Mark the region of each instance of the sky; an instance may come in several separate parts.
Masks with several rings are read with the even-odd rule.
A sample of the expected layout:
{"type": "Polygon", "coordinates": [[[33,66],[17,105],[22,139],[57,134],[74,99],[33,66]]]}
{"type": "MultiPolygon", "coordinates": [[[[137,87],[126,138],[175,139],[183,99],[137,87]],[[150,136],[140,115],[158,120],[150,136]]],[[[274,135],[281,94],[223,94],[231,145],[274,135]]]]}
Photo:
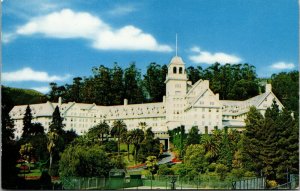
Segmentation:
{"type": "Polygon", "coordinates": [[[298,69],[298,54],[299,50],[298,27],[298,0],[167,0],[113,0],[28,0],[24,1],[14,0],[2,0],[2,70],[1,81],[4,86],[32,89],[45,93],[49,92],[49,82],[55,82],[59,85],[70,83],[75,76],[88,77],[92,75],[91,68],[103,65],[111,68],[116,61],[122,68],[128,67],[130,63],[135,62],[143,75],[149,63],[168,64],[176,52],[176,33],[178,37],[178,56],[182,57],[187,66],[199,66],[206,68],[216,62],[223,64],[248,63],[255,66],[258,77],[270,77],[273,73],[286,72],[298,69]]]}

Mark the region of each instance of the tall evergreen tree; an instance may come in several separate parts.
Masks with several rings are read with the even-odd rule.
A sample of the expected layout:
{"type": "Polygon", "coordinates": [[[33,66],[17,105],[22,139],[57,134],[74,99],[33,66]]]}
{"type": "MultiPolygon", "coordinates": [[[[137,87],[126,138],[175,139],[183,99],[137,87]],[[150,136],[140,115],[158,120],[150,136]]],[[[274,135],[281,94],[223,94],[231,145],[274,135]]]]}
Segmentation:
{"type": "Polygon", "coordinates": [[[166,76],[164,69],[159,65],[155,63],[152,63],[148,66],[146,75],[144,75],[144,81],[143,79],[144,85],[148,94],[149,98],[148,98],[150,102],[160,102],[165,94],[162,94],[166,91],[162,91],[165,89],[165,82],[164,84],[165,78],[165,74],[166,76]]]}
{"type": "Polygon", "coordinates": [[[30,132],[32,128],[32,118],[31,109],[29,105],[26,108],[25,113],[23,119],[23,130],[22,137],[24,138],[30,135],[30,132]]]}
{"type": "Polygon", "coordinates": [[[120,68],[116,62],[111,72],[111,88],[112,100],[111,104],[114,105],[119,105],[123,103],[124,95],[124,86],[123,75],[123,71],[121,67],[120,68]]]}
{"type": "Polygon", "coordinates": [[[17,184],[17,177],[18,179],[16,168],[16,162],[18,155],[18,151],[15,140],[14,139],[14,130],[15,132],[14,122],[11,118],[9,114],[9,112],[12,106],[12,101],[7,91],[3,91],[3,88],[2,91],[2,95],[1,116],[1,124],[2,142],[1,140],[2,146],[2,153],[1,160],[2,174],[1,178],[2,184],[2,188],[7,189],[14,189],[17,184]]]}
{"type": "Polygon", "coordinates": [[[124,95],[125,93],[124,98],[128,99],[128,103],[130,104],[137,103],[142,103],[144,99],[144,94],[143,94],[141,77],[140,73],[133,62],[129,67],[125,69],[124,80],[125,84],[124,85],[125,90],[124,95]]]}
{"type": "Polygon", "coordinates": [[[52,121],[49,127],[49,131],[51,132],[55,132],[59,134],[57,135],[62,135],[64,132],[63,127],[64,129],[63,119],[60,114],[59,108],[57,105],[52,115],[52,121]]]}
{"type": "Polygon", "coordinates": [[[260,154],[262,146],[262,142],[261,142],[263,135],[261,131],[262,127],[263,127],[264,119],[260,112],[254,107],[251,107],[249,113],[248,111],[247,117],[245,121],[246,124],[244,134],[245,136],[243,140],[243,147],[242,151],[243,159],[244,166],[250,171],[254,171],[258,174],[260,174],[260,172],[263,166],[262,160],[258,157],[260,154]]]}

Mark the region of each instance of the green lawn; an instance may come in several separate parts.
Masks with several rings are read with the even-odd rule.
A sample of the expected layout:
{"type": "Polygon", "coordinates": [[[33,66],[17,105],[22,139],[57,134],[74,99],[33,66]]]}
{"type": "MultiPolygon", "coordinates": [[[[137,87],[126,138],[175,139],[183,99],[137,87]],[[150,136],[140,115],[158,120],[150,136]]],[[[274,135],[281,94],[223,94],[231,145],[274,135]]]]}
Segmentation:
{"type": "MultiPolygon", "coordinates": [[[[120,151],[126,151],[127,153],[127,144],[121,143],[120,146],[120,151]]],[[[132,144],[131,143],[129,147],[129,151],[131,154],[134,150],[134,145],[132,144]]]]}
{"type": "MultiPolygon", "coordinates": [[[[26,171],[25,176],[41,176],[41,172],[40,169],[31,169],[29,173],[27,172],[26,171]]],[[[20,173],[17,175],[23,177],[24,175],[23,171],[20,170],[20,173]]]]}

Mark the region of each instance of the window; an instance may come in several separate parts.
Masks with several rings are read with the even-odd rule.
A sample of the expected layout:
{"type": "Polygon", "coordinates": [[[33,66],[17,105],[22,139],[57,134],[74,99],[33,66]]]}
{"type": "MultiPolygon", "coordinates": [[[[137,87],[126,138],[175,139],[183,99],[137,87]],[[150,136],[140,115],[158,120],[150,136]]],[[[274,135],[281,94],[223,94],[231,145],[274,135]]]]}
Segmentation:
{"type": "Polygon", "coordinates": [[[182,74],[182,67],[179,67],[179,74],[182,74]]]}
{"type": "Polygon", "coordinates": [[[173,73],[176,74],[177,72],[177,68],[175,67],[173,67],[173,73]]]}

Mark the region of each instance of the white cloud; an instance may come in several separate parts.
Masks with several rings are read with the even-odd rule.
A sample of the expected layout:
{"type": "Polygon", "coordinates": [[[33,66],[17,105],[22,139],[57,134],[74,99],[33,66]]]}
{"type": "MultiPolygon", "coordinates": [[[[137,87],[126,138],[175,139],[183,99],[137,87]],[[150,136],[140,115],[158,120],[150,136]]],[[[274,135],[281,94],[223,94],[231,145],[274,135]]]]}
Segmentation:
{"type": "Polygon", "coordinates": [[[38,91],[45,94],[49,92],[50,91],[50,87],[48,86],[43,86],[39,87],[35,87],[29,88],[37,91],[38,91]]]}
{"type": "Polygon", "coordinates": [[[172,50],[169,46],[165,45],[159,45],[153,36],[149,34],[144,33],[139,29],[133,26],[129,25],[115,31],[107,31],[99,33],[97,37],[93,43],[93,47],[100,49],[107,50],[111,49],[114,50],[139,50],[158,51],[167,52],[172,50]]]}
{"type": "Polygon", "coordinates": [[[116,16],[121,16],[122,14],[122,16],[130,13],[136,11],[136,8],[132,5],[120,5],[116,6],[112,9],[109,12],[108,10],[108,14],[116,16]]]}
{"type": "Polygon", "coordinates": [[[211,53],[211,52],[201,50],[199,47],[195,46],[191,48],[191,51],[195,54],[188,57],[192,62],[196,63],[211,64],[217,62],[221,64],[225,64],[227,63],[234,64],[242,62],[242,59],[237,56],[231,54],[227,54],[222,52],[211,53]]]}
{"type": "Polygon", "coordinates": [[[62,11],[49,14],[45,16],[34,18],[31,21],[17,29],[16,33],[20,35],[30,35],[39,33],[49,37],[64,38],[90,38],[94,35],[100,30],[108,30],[108,26],[99,19],[93,16],[88,13],[75,13],[69,9],[63,9],[62,11]]]}
{"type": "Polygon", "coordinates": [[[35,71],[28,67],[19,70],[11,72],[3,72],[2,75],[2,79],[3,81],[12,82],[28,81],[47,82],[59,81],[63,81],[71,77],[69,74],[62,76],[53,75],[51,76],[46,72],[39,71],[35,71]]]}
{"type": "Polygon", "coordinates": [[[280,70],[280,69],[284,70],[282,69],[292,69],[296,66],[292,63],[289,63],[281,61],[282,62],[277,62],[271,65],[271,68],[280,70]]]}
{"type": "Polygon", "coordinates": [[[171,46],[159,44],[153,36],[132,25],[128,25],[118,29],[114,29],[108,24],[104,22],[98,17],[96,17],[86,12],[75,12],[69,9],[63,9],[63,10],[39,17],[34,18],[24,25],[17,28],[16,35],[29,35],[40,34],[47,37],[60,38],[81,38],[89,40],[93,48],[104,50],[142,50],[153,51],[168,52],[172,51],[171,46]]]}

